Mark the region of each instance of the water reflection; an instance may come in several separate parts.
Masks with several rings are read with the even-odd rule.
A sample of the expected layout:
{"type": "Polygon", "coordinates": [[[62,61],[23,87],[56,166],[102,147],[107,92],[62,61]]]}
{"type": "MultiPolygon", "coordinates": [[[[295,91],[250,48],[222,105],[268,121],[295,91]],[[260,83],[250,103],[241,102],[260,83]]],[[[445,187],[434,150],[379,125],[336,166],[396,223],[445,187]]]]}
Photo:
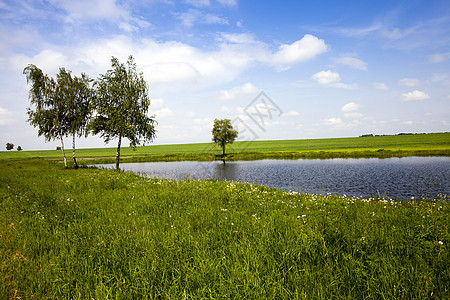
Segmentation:
{"type": "Polygon", "coordinates": [[[125,163],[120,165],[122,169],[132,171],[147,176],[179,180],[186,179],[201,179],[210,178],[258,183],[288,191],[293,190],[298,192],[343,194],[357,196],[385,196],[396,199],[409,199],[423,196],[434,198],[441,194],[449,195],[450,169],[450,157],[408,157],[406,158],[373,159],[340,159],[318,160],[269,160],[229,162],[225,164],[221,162],[168,162],[146,163],[125,163]]]}

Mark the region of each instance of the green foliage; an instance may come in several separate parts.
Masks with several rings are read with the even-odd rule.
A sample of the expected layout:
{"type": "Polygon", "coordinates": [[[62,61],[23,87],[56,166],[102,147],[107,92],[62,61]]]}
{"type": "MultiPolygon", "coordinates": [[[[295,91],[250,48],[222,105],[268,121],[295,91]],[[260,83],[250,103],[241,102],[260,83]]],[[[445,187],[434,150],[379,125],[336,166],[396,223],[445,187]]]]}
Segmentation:
{"type": "Polygon", "coordinates": [[[14,144],[8,142],[6,145],[6,148],[8,151],[13,149],[14,148],[14,144]]]}
{"type": "Polygon", "coordinates": [[[83,168],[75,172],[46,162],[0,164],[0,299],[157,299],[205,298],[224,299],[445,299],[450,292],[449,235],[449,204],[446,199],[400,202],[369,198],[364,199],[289,193],[253,184],[213,181],[176,181],[143,178],[129,173],[83,168]]]}
{"type": "Polygon", "coordinates": [[[56,78],[57,88],[56,94],[61,99],[60,101],[64,103],[65,120],[65,124],[64,126],[66,135],[77,135],[81,137],[85,132],[86,126],[91,112],[90,101],[92,97],[92,92],[90,85],[91,80],[89,78],[86,74],[82,73],[80,78],[76,76],[72,77],[71,72],[66,70],[65,68],[60,68],[56,78]]]}
{"type": "Polygon", "coordinates": [[[234,142],[238,135],[238,133],[233,127],[230,119],[215,119],[212,131],[213,139],[212,137],[213,142],[219,145],[222,149],[222,156],[225,156],[225,148],[227,144],[231,144],[234,142]]]}
{"type": "Polygon", "coordinates": [[[96,91],[96,96],[93,103],[96,111],[96,115],[89,126],[90,130],[95,134],[101,134],[107,144],[112,139],[118,138],[117,159],[116,168],[118,168],[118,162],[120,154],[120,146],[122,137],[130,140],[130,147],[135,148],[142,141],[152,141],[156,134],[154,118],[148,116],[150,101],[148,97],[148,87],[143,77],[143,73],[137,73],[133,57],[131,56],[127,59],[127,64],[121,64],[117,58],[112,57],[111,61],[112,65],[112,70],[108,70],[106,74],[100,76],[95,83],[96,91]]]}
{"type": "Polygon", "coordinates": [[[64,112],[64,105],[61,97],[57,97],[57,88],[55,80],[49,77],[34,65],[30,64],[24,69],[23,73],[26,75],[27,83],[31,84],[29,96],[31,107],[27,108],[28,122],[35,127],[38,127],[38,136],[43,135],[47,141],[62,137],[65,128],[63,128],[65,115],[64,112]]]}
{"type": "Polygon", "coordinates": [[[143,77],[142,73],[137,73],[133,57],[129,56],[126,66],[113,57],[111,61],[113,69],[102,75],[99,78],[95,83],[96,88],[96,97],[94,103],[97,115],[93,120],[90,126],[94,134],[100,133],[107,143],[111,140],[120,136],[130,139],[130,146],[135,147],[140,144],[140,140],[152,141],[155,136],[154,120],[147,115],[150,104],[150,100],[148,97],[148,87],[143,77]]]}
{"type": "Polygon", "coordinates": [[[21,146],[20,145],[17,147],[17,151],[22,151],[23,150],[21,146]]]}
{"type": "Polygon", "coordinates": [[[67,168],[66,158],[64,152],[63,136],[73,135],[73,157],[75,166],[77,166],[75,155],[75,134],[79,135],[83,134],[90,114],[90,106],[91,90],[89,86],[89,79],[84,73],[80,78],[72,76],[70,71],[60,68],[56,80],[43,74],[42,70],[38,68],[34,65],[30,64],[23,71],[27,78],[27,83],[31,83],[29,95],[31,107],[27,109],[28,117],[28,122],[35,127],[38,127],[38,136],[44,135],[46,142],[55,139],[60,139],[65,164],[67,168]]]}

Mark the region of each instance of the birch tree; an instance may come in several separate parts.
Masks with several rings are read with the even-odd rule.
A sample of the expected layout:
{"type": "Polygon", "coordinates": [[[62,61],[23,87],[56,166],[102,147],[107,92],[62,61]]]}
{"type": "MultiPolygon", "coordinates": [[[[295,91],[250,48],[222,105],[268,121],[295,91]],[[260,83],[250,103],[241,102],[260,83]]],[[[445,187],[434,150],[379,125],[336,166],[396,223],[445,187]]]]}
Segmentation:
{"type": "Polygon", "coordinates": [[[57,93],[57,84],[54,79],[49,77],[34,65],[30,64],[25,68],[23,72],[26,76],[28,84],[31,84],[29,96],[31,107],[27,107],[28,122],[35,127],[38,127],[38,136],[44,136],[46,141],[50,141],[59,138],[61,142],[61,147],[65,168],[67,168],[67,161],[64,150],[64,142],[63,138],[66,131],[66,117],[64,105],[64,99],[57,93]]]}
{"type": "Polygon", "coordinates": [[[148,116],[148,112],[150,104],[150,100],[148,96],[148,86],[143,77],[143,73],[137,73],[136,65],[132,56],[129,56],[126,64],[120,63],[118,59],[114,57],[111,58],[112,69],[105,74],[100,75],[94,84],[95,90],[95,96],[93,102],[95,109],[95,115],[89,126],[90,130],[95,134],[100,134],[106,143],[117,138],[116,164],[114,168],[119,169],[120,151],[123,138],[127,138],[130,142],[130,146],[134,149],[140,144],[141,140],[152,142],[156,134],[155,126],[156,122],[153,116],[148,116]]]}
{"type": "Polygon", "coordinates": [[[72,155],[74,167],[78,169],[75,153],[76,136],[82,137],[81,136],[86,133],[86,126],[91,112],[90,101],[92,97],[92,91],[90,87],[90,78],[82,72],[81,77],[72,76],[70,71],[66,71],[65,68],[61,68],[57,76],[57,93],[63,103],[64,103],[66,116],[65,120],[65,135],[72,135],[72,155]]]}

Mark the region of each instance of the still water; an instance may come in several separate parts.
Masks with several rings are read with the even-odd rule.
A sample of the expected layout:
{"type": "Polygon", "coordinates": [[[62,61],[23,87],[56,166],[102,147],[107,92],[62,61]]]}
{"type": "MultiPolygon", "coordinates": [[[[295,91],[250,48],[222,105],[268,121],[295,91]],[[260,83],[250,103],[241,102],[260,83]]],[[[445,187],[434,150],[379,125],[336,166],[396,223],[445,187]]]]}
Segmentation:
{"type": "MultiPolygon", "coordinates": [[[[121,169],[135,172],[144,176],[178,180],[189,179],[201,179],[214,178],[214,179],[257,183],[287,191],[292,191],[322,194],[330,193],[340,195],[363,196],[378,196],[404,200],[422,197],[435,198],[439,194],[450,196],[450,157],[406,157],[404,158],[370,159],[282,160],[237,161],[224,164],[218,161],[212,162],[162,162],[140,163],[124,163],[120,165],[121,169]]],[[[97,165],[101,167],[113,168],[115,165],[97,165]]]]}

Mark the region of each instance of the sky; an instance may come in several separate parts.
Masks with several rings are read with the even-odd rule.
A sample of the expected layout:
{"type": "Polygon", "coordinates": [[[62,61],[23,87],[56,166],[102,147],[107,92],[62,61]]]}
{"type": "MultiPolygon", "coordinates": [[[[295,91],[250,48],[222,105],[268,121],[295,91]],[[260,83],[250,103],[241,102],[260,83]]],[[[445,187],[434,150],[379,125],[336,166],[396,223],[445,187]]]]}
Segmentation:
{"type": "MultiPolygon", "coordinates": [[[[123,0],[74,0],[0,0],[0,147],[5,151],[7,141],[26,150],[55,149],[59,141],[46,142],[27,121],[28,89],[23,69],[32,63],[54,78],[62,66],[78,76],[83,72],[94,79],[111,68],[111,56],[123,62],[132,54],[149,87],[151,102],[149,112],[158,122],[155,144],[172,144],[210,142],[214,118],[230,119],[239,133],[239,140],[309,139],[359,136],[365,134],[380,134],[450,132],[450,4],[449,0],[363,1],[359,0],[275,1],[253,0],[123,0]]],[[[99,136],[77,139],[78,148],[116,146],[114,140],[106,146],[99,136]]],[[[66,139],[66,146],[71,147],[70,139],[66,139]]]]}

